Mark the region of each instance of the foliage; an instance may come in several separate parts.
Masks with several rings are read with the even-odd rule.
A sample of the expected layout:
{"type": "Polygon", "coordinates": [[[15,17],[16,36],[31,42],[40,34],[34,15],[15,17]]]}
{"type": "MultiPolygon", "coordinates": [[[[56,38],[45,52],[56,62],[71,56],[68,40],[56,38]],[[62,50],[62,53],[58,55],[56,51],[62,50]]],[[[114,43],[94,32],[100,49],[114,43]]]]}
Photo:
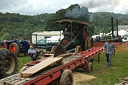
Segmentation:
{"type": "Polygon", "coordinates": [[[117,14],[106,12],[98,12],[94,13],[90,13],[90,22],[93,23],[94,27],[95,25],[94,29],[94,31],[95,29],[94,34],[98,34],[102,32],[103,33],[107,33],[111,31],[111,17],[115,18],[114,19],[113,24],[114,22],[114,28],[116,31],[116,19],[118,19],[119,25],[128,25],[128,15],[122,14],[117,14]]]}
{"type": "Polygon", "coordinates": [[[6,39],[11,39],[13,35],[14,38],[21,37],[22,35],[22,37],[27,39],[27,37],[30,37],[33,32],[36,31],[44,31],[46,26],[46,21],[47,23],[48,18],[51,18],[49,17],[53,15],[51,14],[49,14],[45,13],[47,14],[42,14],[33,16],[23,15],[12,13],[4,13],[6,14],[0,13],[0,31],[1,29],[0,34],[1,38],[0,38],[1,40],[6,39]],[[8,36],[8,38],[3,37],[5,36],[5,33],[7,33],[11,36],[8,36]]]}
{"type": "Polygon", "coordinates": [[[22,15],[14,13],[0,13],[0,32],[1,40],[6,39],[8,39],[7,38],[3,36],[7,35],[4,33],[9,33],[9,37],[8,38],[11,38],[12,36],[16,38],[21,36],[26,39],[28,38],[26,37],[31,37],[31,34],[36,31],[54,31],[59,30],[63,27],[61,25],[59,28],[59,25],[55,23],[56,20],[61,19],[65,17],[67,17],[82,21],[89,23],[88,31],[88,35],[90,36],[94,34],[98,34],[102,32],[105,33],[112,31],[111,30],[111,17],[114,17],[114,28],[116,28],[116,19],[120,20],[119,21],[119,25],[127,25],[128,23],[128,14],[117,14],[105,12],[103,12],[89,13],[87,8],[85,7],[81,7],[77,4],[74,4],[65,9],[61,9],[59,10],[55,13],[48,14],[48,13],[41,14],[32,16],[28,15],[22,15]]]}
{"type": "Polygon", "coordinates": [[[9,33],[4,33],[2,37],[0,38],[3,40],[8,38],[9,37],[9,33]]]}

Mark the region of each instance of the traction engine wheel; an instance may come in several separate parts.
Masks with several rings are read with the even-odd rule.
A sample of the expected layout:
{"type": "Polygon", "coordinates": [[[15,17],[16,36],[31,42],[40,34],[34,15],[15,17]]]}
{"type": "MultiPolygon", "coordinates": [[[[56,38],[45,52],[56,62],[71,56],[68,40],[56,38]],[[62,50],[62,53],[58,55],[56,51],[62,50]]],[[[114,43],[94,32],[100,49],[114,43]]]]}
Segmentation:
{"type": "Polygon", "coordinates": [[[18,61],[17,60],[17,56],[11,51],[3,49],[3,50],[0,51],[0,78],[6,77],[16,73],[17,71],[18,63],[17,65],[18,61]]]}
{"type": "Polygon", "coordinates": [[[84,42],[86,42],[87,36],[87,29],[85,27],[83,30],[83,38],[84,42]]]}
{"type": "Polygon", "coordinates": [[[82,49],[80,45],[77,45],[75,49],[75,53],[79,53],[82,52],[82,49]]]}
{"type": "Polygon", "coordinates": [[[14,42],[10,44],[9,49],[10,50],[12,51],[18,56],[20,52],[20,49],[19,45],[15,42],[14,42]]]}
{"type": "Polygon", "coordinates": [[[64,70],[61,76],[60,81],[60,85],[73,85],[73,78],[72,71],[68,69],[66,70],[64,70]]]}
{"type": "Polygon", "coordinates": [[[93,46],[94,48],[94,42],[92,37],[89,37],[88,42],[88,49],[92,48],[93,46]]]}

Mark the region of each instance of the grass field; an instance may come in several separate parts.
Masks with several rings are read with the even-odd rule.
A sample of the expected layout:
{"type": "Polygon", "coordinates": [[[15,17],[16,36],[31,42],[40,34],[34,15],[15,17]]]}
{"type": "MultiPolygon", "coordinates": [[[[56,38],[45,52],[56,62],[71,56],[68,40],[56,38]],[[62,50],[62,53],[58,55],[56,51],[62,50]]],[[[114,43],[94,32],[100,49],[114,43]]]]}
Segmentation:
{"type": "Polygon", "coordinates": [[[84,81],[79,84],[84,85],[114,85],[115,83],[119,83],[121,80],[122,79],[127,75],[128,75],[128,45],[124,45],[120,47],[117,47],[116,50],[116,54],[113,56],[112,61],[112,66],[110,67],[108,67],[106,60],[105,54],[103,53],[100,55],[101,59],[100,64],[99,64],[96,62],[93,63],[93,65],[94,69],[92,73],[89,73],[89,74],[94,76],[98,79],[93,80],[86,82],[88,81],[84,82],[84,81]]]}
{"type": "MultiPolygon", "coordinates": [[[[94,61],[93,65],[93,69],[94,69],[92,73],[82,72],[83,73],[95,76],[96,78],[96,79],[89,81],[84,81],[80,82],[80,85],[114,85],[115,83],[119,83],[121,79],[123,79],[127,74],[128,76],[128,45],[123,45],[121,46],[116,48],[116,54],[113,56],[112,61],[112,66],[110,67],[108,67],[106,60],[105,54],[103,52],[100,56],[100,64],[97,63],[99,62],[94,61]]],[[[19,64],[18,70],[19,69],[22,67],[23,67],[24,64],[30,62],[31,60],[32,59],[28,56],[24,57],[22,54],[19,58],[18,56],[19,64]]],[[[80,72],[82,71],[76,70],[74,70],[80,72]]],[[[96,56],[95,58],[97,58],[96,56]]]]}

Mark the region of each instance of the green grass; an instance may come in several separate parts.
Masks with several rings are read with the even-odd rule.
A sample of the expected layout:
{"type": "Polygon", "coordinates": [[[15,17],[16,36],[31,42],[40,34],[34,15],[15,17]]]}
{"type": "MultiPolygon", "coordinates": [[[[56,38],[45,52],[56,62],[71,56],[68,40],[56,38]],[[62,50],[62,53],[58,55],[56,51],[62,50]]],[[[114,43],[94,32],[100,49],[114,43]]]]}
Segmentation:
{"type": "MultiPolygon", "coordinates": [[[[84,81],[79,84],[84,85],[114,85],[115,83],[119,83],[121,78],[122,80],[128,73],[128,49],[125,45],[125,47],[119,47],[115,50],[117,50],[116,54],[112,57],[112,66],[110,67],[108,67],[106,60],[105,54],[102,53],[100,56],[100,63],[99,65],[97,61],[94,61],[93,66],[93,71],[92,73],[82,72],[83,73],[95,76],[96,77],[98,78],[87,82],[84,81]]],[[[32,61],[30,57],[30,56],[23,57],[23,56],[22,54],[19,58],[18,56],[19,64],[18,71],[22,66],[23,68],[24,64],[28,63],[28,62],[32,61]]],[[[82,71],[76,70],[74,71],[78,71],[80,72],[82,71]]],[[[97,56],[94,58],[97,59],[97,56]]]]}
{"type": "MultiPolygon", "coordinates": [[[[30,62],[32,62],[32,60],[30,56],[25,56],[22,54],[20,54],[18,58],[18,66],[19,64],[18,69],[18,73],[22,67],[26,64],[30,62]]],[[[39,56],[40,58],[42,57],[40,56],[39,56]]]]}
{"type": "Polygon", "coordinates": [[[19,65],[18,68],[18,73],[19,71],[24,65],[25,64],[32,61],[30,56],[26,56],[20,55],[18,58],[18,62],[19,60],[18,65],[19,65]]]}
{"type": "MultiPolygon", "coordinates": [[[[122,48],[118,47],[117,50],[116,55],[113,56],[112,61],[112,66],[110,67],[108,67],[106,60],[105,54],[102,53],[100,56],[100,64],[99,64],[95,61],[94,60],[93,67],[94,69],[92,73],[89,73],[89,74],[94,76],[98,78],[97,79],[86,82],[82,81],[84,82],[81,82],[81,85],[113,85],[122,81],[120,80],[123,79],[127,74],[128,76],[128,53],[124,52],[126,51],[121,51],[126,48],[122,48]]],[[[83,73],[87,74],[86,72],[83,73]]],[[[96,56],[95,58],[97,58],[96,56]]]]}

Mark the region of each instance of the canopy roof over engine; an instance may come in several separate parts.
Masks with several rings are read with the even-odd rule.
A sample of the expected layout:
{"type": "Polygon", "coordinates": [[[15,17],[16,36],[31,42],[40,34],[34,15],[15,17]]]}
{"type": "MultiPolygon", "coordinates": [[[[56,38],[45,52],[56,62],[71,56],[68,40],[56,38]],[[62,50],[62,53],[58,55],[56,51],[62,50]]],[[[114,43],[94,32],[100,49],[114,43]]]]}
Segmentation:
{"type": "Polygon", "coordinates": [[[56,23],[62,24],[66,23],[66,22],[79,24],[88,26],[89,24],[85,22],[76,20],[70,19],[59,19],[61,20],[57,20],[56,23]]]}

